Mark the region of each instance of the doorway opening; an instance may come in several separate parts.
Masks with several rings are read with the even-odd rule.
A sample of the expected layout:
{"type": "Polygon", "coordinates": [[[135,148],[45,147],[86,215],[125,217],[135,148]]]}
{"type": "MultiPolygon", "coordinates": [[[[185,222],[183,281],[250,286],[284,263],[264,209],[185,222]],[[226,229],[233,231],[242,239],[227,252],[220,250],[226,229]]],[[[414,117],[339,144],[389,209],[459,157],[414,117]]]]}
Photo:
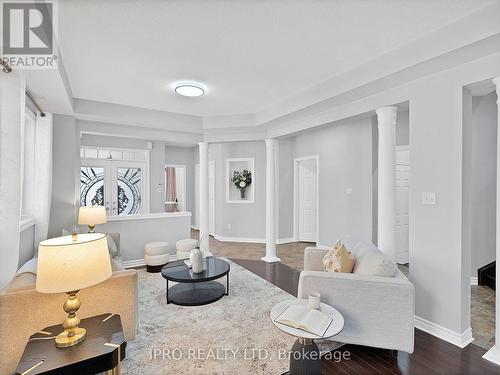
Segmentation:
{"type": "Polygon", "coordinates": [[[319,190],[319,155],[314,155],[294,159],[294,241],[305,242],[311,242],[318,243],[319,235],[318,236],[319,190]]]}
{"type": "Polygon", "coordinates": [[[486,349],[491,349],[495,343],[495,311],[496,225],[497,163],[497,136],[498,118],[497,97],[494,84],[490,79],[465,86],[463,90],[462,179],[462,249],[465,259],[470,259],[470,263],[463,268],[462,285],[470,285],[470,300],[465,300],[470,316],[470,326],[472,330],[473,343],[486,349]]]}

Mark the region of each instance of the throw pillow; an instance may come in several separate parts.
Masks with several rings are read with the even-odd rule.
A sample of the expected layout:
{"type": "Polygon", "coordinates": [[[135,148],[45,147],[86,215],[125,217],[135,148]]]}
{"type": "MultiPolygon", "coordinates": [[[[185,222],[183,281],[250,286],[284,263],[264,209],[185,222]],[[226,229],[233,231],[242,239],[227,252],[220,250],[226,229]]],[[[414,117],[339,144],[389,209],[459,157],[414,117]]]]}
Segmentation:
{"type": "Polygon", "coordinates": [[[365,245],[364,251],[360,252],[356,259],[356,263],[354,267],[353,273],[365,275],[389,277],[394,277],[397,272],[397,264],[389,258],[382,252],[373,245],[365,245]]]}
{"type": "Polygon", "coordinates": [[[334,248],[328,252],[324,259],[324,263],[325,271],[329,272],[333,272],[352,273],[352,271],[356,261],[356,259],[347,249],[344,244],[338,241],[334,248]]]}

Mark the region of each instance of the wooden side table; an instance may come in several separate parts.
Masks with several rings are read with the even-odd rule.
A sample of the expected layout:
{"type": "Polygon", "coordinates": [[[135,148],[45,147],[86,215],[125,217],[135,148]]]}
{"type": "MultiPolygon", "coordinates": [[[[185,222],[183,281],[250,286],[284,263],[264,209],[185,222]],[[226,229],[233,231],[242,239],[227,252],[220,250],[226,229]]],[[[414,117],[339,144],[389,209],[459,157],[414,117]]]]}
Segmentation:
{"type": "Polygon", "coordinates": [[[53,339],[63,330],[61,324],[45,328],[30,337],[16,371],[16,374],[28,375],[39,374],[69,374],[73,375],[105,373],[116,375],[120,375],[120,363],[125,357],[126,343],[124,337],[120,316],[116,314],[104,314],[81,320],[80,327],[87,329],[87,338],[82,342],[72,347],[64,348],[57,348],[53,339]]]}

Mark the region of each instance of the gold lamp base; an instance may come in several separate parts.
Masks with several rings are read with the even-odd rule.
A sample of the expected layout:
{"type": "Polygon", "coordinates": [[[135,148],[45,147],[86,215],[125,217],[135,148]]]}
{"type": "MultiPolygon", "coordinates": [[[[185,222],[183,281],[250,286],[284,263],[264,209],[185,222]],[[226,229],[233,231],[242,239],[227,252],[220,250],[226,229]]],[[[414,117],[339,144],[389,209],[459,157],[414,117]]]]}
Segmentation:
{"type": "Polygon", "coordinates": [[[74,334],[73,336],[68,336],[69,332],[68,331],[64,331],[58,335],[55,339],[56,346],[61,348],[70,347],[75,345],[85,340],[86,336],[86,330],[83,328],[77,327],[79,328],[77,328],[73,330],[74,334]]]}
{"type": "Polygon", "coordinates": [[[68,317],[64,320],[63,325],[64,331],[55,338],[55,342],[56,346],[61,348],[74,346],[81,342],[85,340],[86,336],[86,330],[78,326],[80,322],[80,320],[76,315],[77,310],[79,309],[81,304],[76,295],[78,291],[72,291],[67,293],[68,297],[63,306],[64,311],[68,314],[68,317]]]}

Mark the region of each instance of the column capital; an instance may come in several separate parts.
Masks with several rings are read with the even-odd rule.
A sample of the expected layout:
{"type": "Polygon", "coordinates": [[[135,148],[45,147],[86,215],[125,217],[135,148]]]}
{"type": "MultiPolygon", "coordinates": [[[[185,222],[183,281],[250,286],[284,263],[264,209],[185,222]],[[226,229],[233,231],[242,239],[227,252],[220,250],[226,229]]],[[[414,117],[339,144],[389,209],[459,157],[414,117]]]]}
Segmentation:
{"type": "Polygon", "coordinates": [[[500,76],[497,77],[492,80],[492,81],[496,87],[497,99],[497,104],[500,111],[500,76]]]}
{"type": "Polygon", "coordinates": [[[208,146],[208,142],[198,142],[198,145],[201,147],[208,146]]]}
{"type": "Polygon", "coordinates": [[[273,145],[277,143],[277,139],[273,138],[267,138],[265,139],[266,145],[273,145]]]}
{"type": "Polygon", "coordinates": [[[396,124],[396,119],[397,115],[398,107],[394,106],[386,106],[388,107],[383,107],[376,110],[378,125],[379,129],[382,126],[387,125],[391,125],[395,126],[396,124]]]}
{"type": "Polygon", "coordinates": [[[495,84],[497,91],[500,89],[500,76],[497,77],[493,79],[492,80],[493,83],[495,84]]]}

